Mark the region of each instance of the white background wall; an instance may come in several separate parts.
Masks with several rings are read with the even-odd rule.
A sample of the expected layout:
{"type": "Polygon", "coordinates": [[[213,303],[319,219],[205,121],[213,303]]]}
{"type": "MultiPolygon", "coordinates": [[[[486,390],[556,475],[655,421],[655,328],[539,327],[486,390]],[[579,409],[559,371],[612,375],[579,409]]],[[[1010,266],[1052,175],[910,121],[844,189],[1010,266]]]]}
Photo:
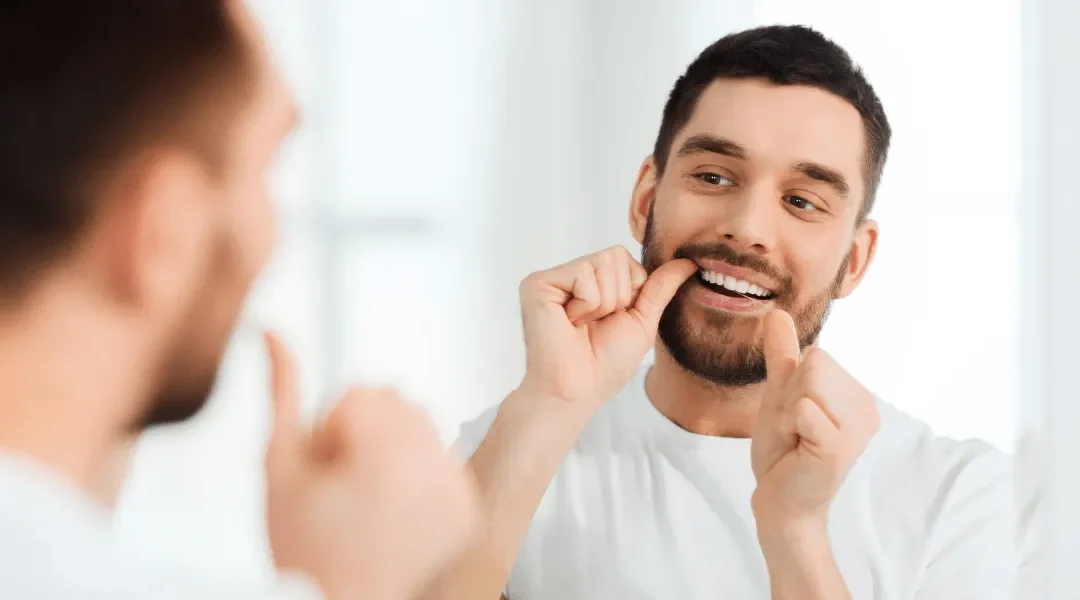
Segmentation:
{"type": "Polygon", "coordinates": [[[1025,314],[1025,329],[1044,334],[1029,336],[1030,361],[1026,370],[1031,375],[1030,390],[1048,400],[1044,411],[1031,411],[1027,422],[1033,442],[1019,464],[1022,501],[1035,510],[1036,535],[1027,545],[1036,548],[1024,598],[1072,599],[1077,595],[1076,557],[1080,555],[1080,438],[1075,434],[1080,415],[1076,371],[1080,356],[1080,313],[1075,309],[1080,287],[1077,264],[1080,259],[1080,241],[1075,230],[1080,220],[1080,206],[1076,201],[1076,166],[1080,159],[1077,142],[1080,137],[1080,77],[1075,66],[1080,53],[1080,42],[1074,27],[1080,20],[1080,4],[1072,0],[1026,0],[1024,13],[1026,85],[1025,108],[1026,197],[1036,209],[1029,213],[1025,252],[1030,258],[1030,295],[1025,314]],[[1042,485],[1049,487],[1045,505],[1039,501],[1042,485]],[[1045,577],[1049,583],[1049,596],[1041,585],[1045,577]]]}
{"type": "MultiPolygon", "coordinates": [[[[347,382],[392,383],[429,410],[448,443],[459,422],[495,402],[521,377],[522,361],[516,283],[527,273],[618,242],[631,245],[625,212],[639,163],[651,148],[664,100],[676,77],[704,46],[726,33],[760,23],[799,22],[814,25],[852,51],[881,95],[896,133],[876,215],[884,229],[878,258],[862,290],[836,307],[822,342],[847,368],[887,400],[952,436],[981,436],[1008,450],[1016,432],[1022,377],[1021,359],[1020,192],[1021,137],[1019,0],[896,2],[881,0],[595,0],[420,0],[412,2],[253,0],[304,110],[304,126],[288,147],[275,178],[285,229],[279,253],[253,298],[247,320],[278,328],[295,347],[312,413],[347,382]]],[[[204,415],[186,427],[152,434],[140,447],[119,514],[121,533],[134,543],[167,539],[179,558],[256,577],[269,569],[262,530],[260,456],[267,418],[266,372],[256,338],[240,334],[231,350],[218,392],[204,415]]]]}

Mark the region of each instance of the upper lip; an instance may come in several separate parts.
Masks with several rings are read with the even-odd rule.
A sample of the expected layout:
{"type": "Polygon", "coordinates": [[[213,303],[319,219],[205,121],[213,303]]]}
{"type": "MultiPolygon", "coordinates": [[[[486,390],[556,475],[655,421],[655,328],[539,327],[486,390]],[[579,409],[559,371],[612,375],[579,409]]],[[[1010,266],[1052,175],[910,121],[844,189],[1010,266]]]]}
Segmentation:
{"type": "Polygon", "coordinates": [[[701,259],[695,261],[701,269],[715,272],[725,276],[730,276],[738,280],[743,280],[762,288],[770,293],[774,293],[778,287],[777,283],[755,271],[744,268],[731,265],[722,261],[710,259],[701,259]]]}

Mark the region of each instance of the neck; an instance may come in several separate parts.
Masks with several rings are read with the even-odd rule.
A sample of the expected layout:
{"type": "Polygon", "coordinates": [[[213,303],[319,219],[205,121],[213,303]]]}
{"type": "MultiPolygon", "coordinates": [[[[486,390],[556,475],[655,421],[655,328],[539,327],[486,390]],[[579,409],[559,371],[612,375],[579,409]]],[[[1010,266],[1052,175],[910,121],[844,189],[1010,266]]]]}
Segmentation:
{"type": "Polygon", "coordinates": [[[656,361],[646,377],[646,393],[656,408],[671,421],[687,431],[701,435],[743,438],[750,437],[760,404],[763,384],[735,387],[719,386],[688,371],[678,364],[662,343],[658,342],[655,349],[656,361]]]}
{"type": "Polygon", "coordinates": [[[0,434],[0,448],[21,454],[63,473],[107,507],[111,507],[120,488],[134,438],[128,431],[147,388],[135,382],[146,381],[139,371],[139,353],[134,351],[133,339],[98,311],[72,309],[72,298],[54,293],[41,295],[23,304],[17,313],[0,315],[0,434]]]}

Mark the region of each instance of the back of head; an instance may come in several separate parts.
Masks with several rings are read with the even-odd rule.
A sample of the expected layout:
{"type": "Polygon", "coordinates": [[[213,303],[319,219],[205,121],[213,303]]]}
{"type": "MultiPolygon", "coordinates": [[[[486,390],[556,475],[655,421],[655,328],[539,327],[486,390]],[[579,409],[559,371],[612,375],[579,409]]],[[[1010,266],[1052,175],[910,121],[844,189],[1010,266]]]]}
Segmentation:
{"type": "Polygon", "coordinates": [[[735,33],[722,38],[704,50],[677,81],[665,106],[661,126],[655,144],[653,155],[661,174],[666,165],[673,141],[681,128],[687,124],[703,91],[716,79],[764,79],[776,85],[799,85],[817,87],[844,99],[855,107],[862,116],[867,144],[864,173],[867,193],[862,206],[861,217],[865,218],[870,212],[887,156],[891,132],[882,104],[864,75],[845,50],[815,30],[804,26],[765,26],[735,33]]]}
{"type": "Polygon", "coordinates": [[[0,4],[0,132],[0,292],[0,303],[9,307],[26,297],[42,274],[63,260],[81,240],[93,218],[108,209],[99,192],[125,163],[155,143],[185,144],[206,161],[208,168],[220,167],[224,142],[220,135],[228,111],[220,107],[236,102],[239,85],[221,86],[221,80],[240,82],[245,75],[243,42],[237,34],[226,0],[11,0],[0,4]]]}
{"type": "MultiPolygon", "coordinates": [[[[272,212],[265,188],[265,173],[290,119],[291,101],[264,54],[257,28],[239,0],[13,0],[0,4],[0,216],[0,316],[15,324],[31,308],[43,323],[31,348],[110,344],[115,346],[91,356],[97,365],[59,375],[88,387],[101,387],[85,380],[105,371],[124,374],[124,411],[133,428],[182,420],[196,413],[210,394],[222,355],[251,283],[269,255],[274,230],[272,212]]],[[[90,347],[62,364],[70,364],[95,351],[90,347]]],[[[8,377],[21,371],[8,365],[8,377]]],[[[19,352],[9,343],[10,356],[19,352]]]]}

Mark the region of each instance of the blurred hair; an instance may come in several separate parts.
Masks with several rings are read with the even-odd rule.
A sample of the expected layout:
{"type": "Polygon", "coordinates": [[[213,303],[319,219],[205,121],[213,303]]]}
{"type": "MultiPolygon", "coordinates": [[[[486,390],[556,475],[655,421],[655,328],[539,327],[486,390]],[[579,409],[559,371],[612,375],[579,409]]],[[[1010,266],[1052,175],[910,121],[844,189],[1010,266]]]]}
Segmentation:
{"type": "Polygon", "coordinates": [[[16,302],[27,293],[44,270],[60,261],[78,242],[102,206],[102,187],[147,150],[166,145],[189,150],[204,162],[210,176],[219,175],[224,163],[229,114],[235,114],[253,75],[247,48],[226,0],[5,0],[0,7],[0,256],[0,303],[16,302]]]}

